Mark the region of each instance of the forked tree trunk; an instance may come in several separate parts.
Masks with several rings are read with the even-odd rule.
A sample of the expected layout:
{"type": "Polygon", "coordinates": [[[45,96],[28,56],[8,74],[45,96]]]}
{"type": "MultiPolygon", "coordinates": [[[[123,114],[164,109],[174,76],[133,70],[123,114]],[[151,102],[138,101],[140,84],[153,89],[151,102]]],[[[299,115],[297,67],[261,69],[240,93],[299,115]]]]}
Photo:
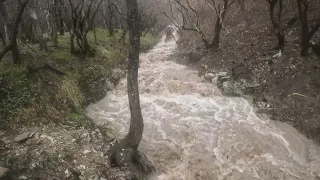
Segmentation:
{"type": "Polygon", "coordinates": [[[29,1],[30,0],[25,0],[19,5],[19,9],[18,14],[17,14],[13,25],[12,28],[10,36],[11,37],[10,44],[5,47],[0,53],[0,62],[6,54],[7,53],[11,50],[12,52],[12,56],[14,64],[20,64],[21,62],[21,58],[20,53],[17,42],[17,37],[20,23],[21,23],[24,10],[27,5],[29,1]]]}

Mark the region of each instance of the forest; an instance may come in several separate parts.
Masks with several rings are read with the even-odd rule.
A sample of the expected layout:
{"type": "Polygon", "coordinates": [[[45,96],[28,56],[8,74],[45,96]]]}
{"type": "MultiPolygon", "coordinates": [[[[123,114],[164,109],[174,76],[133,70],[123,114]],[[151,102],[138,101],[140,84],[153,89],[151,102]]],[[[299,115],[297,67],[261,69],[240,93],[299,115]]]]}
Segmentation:
{"type": "MultiPolygon", "coordinates": [[[[201,155],[201,150],[193,151],[199,145],[200,149],[208,149],[206,145],[201,146],[195,142],[187,151],[192,152],[184,160],[184,139],[176,139],[183,133],[190,135],[194,127],[194,139],[200,138],[201,130],[195,125],[184,131],[184,127],[189,126],[189,121],[185,124],[179,125],[175,137],[169,138],[175,123],[162,123],[162,116],[159,120],[150,115],[171,113],[177,110],[179,118],[183,118],[184,108],[177,108],[177,99],[169,101],[172,96],[177,97],[210,98],[218,104],[221,97],[227,102],[237,104],[232,98],[245,98],[262,120],[262,114],[277,122],[283,122],[291,126],[308,139],[300,142],[319,144],[320,137],[320,0],[125,0],[0,0],[0,179],[92,179],[96,180],[111,179],[160,179],[164,173],[168,179],[236,179],[234,166],[223,164],[233,169],[227,174],[203,166],[208,158],[192,161],[191,154],[201,155]],[[198,76],[195,81],[187,68],[179,72],[180,65],[195,70],[198,76]],[[208,95],[207,89],[216,89],[222,92],[220,97],[213,94],[208,95]],[[167,141],[171,143],[181,141],[181,147],[177,148],[178,144],[160,144],[167,141]],[[168,26],[175,28],[173,33],[168,33],[168,26]],[[146,113],[154,105],[154,113],[146,113]],[[168,36],[173,36],[175,40],[167,41],[168,36]],[[124,96],[128,103],[122,106],[124,96]],[[128,120],[119,129],[123,119],[128,120]],[[182,161],[179,165],[173,167],[174,163],[182,161]],[[102,115],[97,113],[98,109],[103,111],[102,115]],[[158,152],[156,156],[149,148],[158,152]],[[176,160],[175,153],[179,154],[176,160]],[[202,174],[195,171],[206,172],[202,174]]],[[[258,179],[274,179],[273,169],[264,177],[259,173],[265,170],[257,167],[258,179]]],[[[192,112],[192,122],[204,118],[193,111],[201,111],[203,107],[196,110],[189,109],[186,114],[192,112]]],[[[313,174],[300,174],[302,178],[320,178],[320,172],[314,169],[313,174]]],[[[237,107],[233,107],[230,119],[243,117],[237,107]]],[[[223,110],[219,107],[212,119],[220,123],[216,118],[223,110]]],[[[232,160],[232,146],[229,154],[223,162],[232,160]]],[[[167,116],[178,122],[175,113],[167,116]]],[[[202,114],[209,116],[211,108],[202,114]]],[[[290,144],[291,140],[279,132],[290,144]]],[[[216,163],[220,157],[214,152],[216,163]]],[[[247,178],[243,172],[239,177],[247,178]]],[[[254,148],[265,147],[260,144],[254,148]]],[[[199,102],[208,102],[202,98],[199,102]]],[[[282,175],[288,179],[292,176],[282,175]]]]}

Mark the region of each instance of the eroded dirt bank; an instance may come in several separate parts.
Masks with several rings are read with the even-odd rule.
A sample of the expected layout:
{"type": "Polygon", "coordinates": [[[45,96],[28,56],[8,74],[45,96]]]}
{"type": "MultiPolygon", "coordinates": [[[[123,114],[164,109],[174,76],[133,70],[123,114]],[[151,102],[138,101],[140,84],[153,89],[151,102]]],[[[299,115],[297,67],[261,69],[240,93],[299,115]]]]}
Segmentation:
{"type": "Polygon", "coordinates": [[[299,27],[292,28],[288,34],[285,51],[282,52],[280,57],[273,57],[280,51],[271,49],[276,46],[277,41],[272,32],[268,17],[258,19],[252,18],[258,13],[251,11],[243,14],[243,16],[250,20],[244,21],[240,21],[237,25],[227,26],[228,32],[222,32],[221,45],[217,52],[204,51],[202,40],[196,34],[186,32],[179,41],[179,51],[177,56],[185,58],[181,63],[197,68],[201,77],[209,76],[209,82],[214,77],[209,73],[226,72],[230,78],[231,84],[225,83],[221,85],[228,95],[246,96],[258,107],[260,112],[266,113],[273,119],[286,122],[292,125],[308,137],[320,143],[320,58],[315,55],[310,51],[310,56],[304,58],[300,57],[299,38],[299,27]]]}

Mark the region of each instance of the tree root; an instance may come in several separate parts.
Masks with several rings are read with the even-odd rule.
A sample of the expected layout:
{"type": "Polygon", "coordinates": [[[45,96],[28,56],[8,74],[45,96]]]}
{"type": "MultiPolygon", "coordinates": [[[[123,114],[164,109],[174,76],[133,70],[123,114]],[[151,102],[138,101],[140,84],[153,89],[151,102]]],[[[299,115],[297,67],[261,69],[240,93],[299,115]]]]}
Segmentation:
{"type": "Polygon", "coordinates": [[[146,177],[153,174],[156,170],[151,161],[141,152],[137,150],[130,148],[118,148],[121,147],[119,142],[109,151],[109,162],[112,168],[113,167],[117,167],[121,168],[126,167],[124,168],[129,168],[130,172],[134,175],[134,179],[144,179],[141,177],[146,177]]]}

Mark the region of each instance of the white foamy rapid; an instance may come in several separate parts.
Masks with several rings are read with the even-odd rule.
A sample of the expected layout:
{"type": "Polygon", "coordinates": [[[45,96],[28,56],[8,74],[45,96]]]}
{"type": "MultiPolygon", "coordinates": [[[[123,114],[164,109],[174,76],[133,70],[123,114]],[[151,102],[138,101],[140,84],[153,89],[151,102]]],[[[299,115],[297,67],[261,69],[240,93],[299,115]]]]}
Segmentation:
{"type": "MultiPolygon", "coordinates": [[[[141,55],[141,66],[139,70],[139,81],[142,109],[145,125],[143,140],[139,148],[154,162],[159,174],[152,179],[165,180],[297,180],[315,180],[320,173],[320,148],[288,125],[278,122],[259,119],[255,114],[250,104],[241,98],[222,97],[216,87],[209,83],[203,83],[195,71],[185,66],[177,64],[169,59],[169,55],[173,53],[176,46],[175,42],[165,43],[163,39],[153,50],[141,55]]],[[[128,130],[130,121],[126,88],[126,81],[124,78],[117,88],[111,92],[101,101],[88,107],[88,115],[99,124],[105,124],[117,131],[119,138],[123,137],[128,130]]]]}

